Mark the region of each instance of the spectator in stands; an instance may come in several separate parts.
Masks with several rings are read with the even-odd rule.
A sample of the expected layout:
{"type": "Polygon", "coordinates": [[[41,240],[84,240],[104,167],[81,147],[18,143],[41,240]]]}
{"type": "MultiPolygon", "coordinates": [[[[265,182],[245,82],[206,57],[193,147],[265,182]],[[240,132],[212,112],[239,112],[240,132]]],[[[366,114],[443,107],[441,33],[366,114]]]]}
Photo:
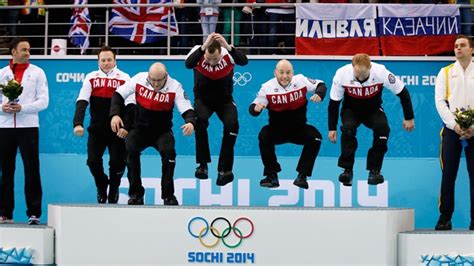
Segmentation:
{"type": "MultiPolygon", "coordinates": [[[[96,7],[92,8],[88,8],[91,21],[90,36],[89,41],[90,39],[90,45],[93,49],[105,45],[105,34],[108,30],[106,26],[106,8],[98,8],[96,7]]],[[[113,0],[87,0],[87,4],[113,4],[113,0]]]]}
{"type": "Polygon", "coordinates": [[[320,149],[322,137],[320,132],[313,125],[308,125],[306,115],[308,102],[306,98],[306,92],[312,93],[310,100],[314,102],[320,102],[324,99],[326,92],[326,85],[320,80],[313,80],[301,75],[293,76],[293,67],[289,61],[285,60],[280,60],[277,64],[274,73],[275,77],[263,84],[255,99],[249,108],[250,114],[254,116],[260,115],[264,108],[268,108],[269,112],[269,124],[263,127],[260,132],[258,137],[261,157],[264,165],[264,174],[265,178],[260,181],[260,185],[264,187],[274,188],[279,186],[278,176],[277,173],[281,171],[275,152],[275,145],[287,143],[292,143],[304,146],[296,169],[298,174],[293,184],[304,189],[308,189],[307,177],[311,176],[315,161],[320,149]]]}
{"type": "MultiPolygon", "coordinates": [[[[470,7],[460,7],[461,22],[462,30],[462,34],[467,36],[471,36],[472,34],[473,18],[472,11],[470,7]]],[[[464,5],[471,5],[471,1],[469,0],[457,0],[455,4],[464,5]]]]}
{"type": "Polygon", "coordinates": [[[295,45],[295,8],[290,5],[286,6],[285,3],[294,3],[294,0],[266,0],[266,3],[279,3],[282,5],[275,7],[276,6],[268,7],[266,10],[268,17],[269,32],[268,43],[267,45],[271,46],[270,54],[281,54],[294,55],[295,53],[294,49],[295,45]],[[281,38],[276,37],[282,34],[281,38]],[[278,48],[284,48],[281,50],[278,48]]]}
{"type": "Polygon", "coordinates": [[[243,8],[243,13],[251,14],[252,34],[250,41],[251,50],[252,54],[295,54],[294,49],[295,45],[294,41],[295,23],[295,11],[293,6],[289,5],[283,5],[286,3],[294,3],[296,0],[247,0],[247,3],[252,4],[243,8]],[[255,3],[264,3],[271,4],[280,3],[280,6],[274,6],[264,7],[253,4],[255,3]]]}
{"type": "MultiPolygon", "coordinates": [[[[89,33],[90,49],[86,50],[95,55],[105,43],[106,26],[105,22],[107,9],[102,7],[89,7],[88,9],[91,22],[90,35],[89,33]]],[[[48,18],[50,24],[48,28],[48,32],[54,32],[54,35],[60,35],[67,36],[71,26],[70,24],[71,12],[74,9],[48,8],[49,15],[48,18]]],[[[74,0],[44,0],[46,5],[63,5],[67,4],[72,5],[76,4],[74,0]]],[[[113,0],[86,0],[85,4],[103,5],[108,4],[113,4],[113,0]]],[[[79,54],[79,50],[72,50],[67,52],[70,54],[79,54]]]]}
{"type": "MultiPolygon", "coordinates": [[[[11,36],[16,36],[17,34],[17,28],[18,18],[20,11],[20,9],[4,9],[6,10],[1,10],[0,21],[0,23],[4,24],[8,24],[6,26],[7,30],[7,34],[11,36]]],[[[0,2],[2,6],[18,6],[23,5],[23,0],[3,0],[0,2]]]]}
{"type": "MultiPolygon", "coordinates": [[[[117,203],[119,196],[119,187],[126,165],[126,157],[124,137],[126,137],[132,125],[130,117],[133,117],[134,108],[134,104],[127,104],[128,113],[125,117],[129,118],[125,120],[124,127],[119,129],[117,133],[113,132],[110,127],[110,118],[109,114],[110,110],[112,96],[118,87],[122,85],[130,79],[129,75],[123,72],[116,67],[116,60],[114,51],[109,47],[103,47],[98,54],[98,59],[99,69],[88,74],[85,78],[76,103],[75,115],[73,121],[74,130],[73,128],[74,135],[81,137],[85,134],[83,125],[86,108],[90,102],[90,125],[88,128],[89,135],[87,145],[87,151],[88,157],[87,161],[90,171],[94,178],[97,191],[97,202],[101,204],[106,202],[113,203],[117,203]],[[110,157],[109,162],[109,175],[105,174],[102,158],[107,147],[108,148],[110,157]]],[[[121,114],[124,117],[124,109],[121,114]]]]}
{"type": "Polygon", "coordinates": [[[368,185],[376,185],[384,182],[384,177],[380,174],[384,156],[388,149],[387,144],[390,130],[387,119],[382,107],[382,91],[384,86],[399,97],[402,105],[404,115],[403,128],[409,132],[414,129],[414,115],[410,95],[403,82],[388,70],[383,65],[371,62],[370,57],[366,54],[356,54],[352,59],[352,64],[348,64],[338,69],[334,77],[330,95],[330,102],[328,108],[328,124],[329,132],[328,137],[331,142],[335,143],[337,138],[336,128],[338,123],[339,108],[341,100],[344,99],[341,112],[342,127],[341,125],[341,154],[337,165],[345,170],[339,177],[339,181],[346,186],[352,186],[354,158],[357,147],[356,129],[362,124],[373,130],[373,146],[368,150],[367,163],[367,170],[369,170],[368,185]]]}
{"type": "Polygon", "coordinates": [[[0,119],[0,163],[1,167],[0,192],[0,223],[12,223],[14,206],[14,178],[16,155],[19,148],[24,167],[25,177],[25,195],[27,207],[26,213],[29,218],[28,224],[39,224],[42,211],[42,191],[39,162],[39,112],[47,108],[49,101],[47,80],[44,71],[35,65],[29,63],[30,53],[30,45],[27,39],[16,39],[11,46],[12,58],[7,66],[0,70],[0,84],[6,84],[11,80],[15,80],[23,86],[23,91],[17,99],[12,100],[1,94],[0,102],[1,106],[0,119]]]}
{"type": "Polygon", "coordinates": [[[20,10],[19,21],[17,29],[20,36],[29,36],[31,47],[31,54],[44,54],[43,47],[44,49],[45,23],[45,8],[35,8],[34,6],[40,5],[44,5],[44,0],[37,0],[35,1],[25,1],[24,8],[20,10]]]}
{"type": "Polygon", "coordinates": [[[212,33],[202,45],[194,47],[188,55],[185,62],[187,68],[194,69],[194,105],[197,117],[196,132],[196,161],[199,165],[196,170],[195,174],[196,178],[203,179],[208,179],[208,168],[207,163],[211,162],[207,129],[209,125],[208,120],[215,111],[224,126],[223,135],[218,165],[218,176],[216,181],[216,185],[223,186],[233,181],[234,176],[232,171],[233,167],[234,153],[234,147],[237,137],[239,129],[236,104],[234,102],[232,94],[233,90],[233,82],[234,64],[242,65],[246,65],[248,61],[246,55],[227,43],[224,37],[217,33],[212,33]]]}
{"type": "Polygon", "coordinates": [[[245,6],[241,11],[245,14],[244,17],[249,17],[245,20],[250,21],[250,28],[249,33],[251,34],[249,44],[251,48],[250,50],[252,54],[258,54],[262,55],[271,53],[271,49],[265,48],[269,46],[268,39],[268,32],[269,28],[268,21],[268,17],[265,11],[266,7],[255,5],[252,3],[265,3],[265,0],[247,0],[247,4],[248,3],[253,5],[245,6]]]}
{"type": "MultiPolygon", "coordinates": [[[[226,39],[227,42],[232,44],[236,46],[240,46],[240,33],[242,17],[242,13],[241,8],[227,7],[222,7],[221,9],[223,28],[222,34],[226,39]],[[234,28],[233,35],[234,33],[233,44],[231,41],[231,27],[233,23],[234,28]]],[[[222,3],[234,3],[234,2],[238,3],[240,1],[234,0],[223,0],[222,3]]]]}
{"type": "Polygon", "coordinates": [[[455,195],[455,183],[460,161],[462,150],[464,150],[466,159],[466,163],[470,181],[470,210],[471,220],[469,229],[474,231],[474,127],[462,128],[455,119],[453,112],[462,108],[466,109],[474,107],[474,70],[474,64],[472,63],[473,43],[471,38],[460,34],[456,39],[454,45],[454,51],[456,58],[455,63],[441,69],[438,74],[435,87],[435,101],[437,110],[444,124],[441,134],[440,156],[442,175],[439,205],[440,216],[435,228],[437,230],[452,230],[451,218],[454,211],[455,195]]]}
{"type": "Polygon", "coordinates": [[[197,0],[197,4],[201,4],[200,12],[201,22],[203,37],[203,42],[205,42],[210,34],[216,31],[217,24],[219,13],[219,9],[218,4],[221,3],[221,0],[197,0]]]}
{"type": "MultiPolygon", "coordinates": [[[[198,23],[199,19],[199,8],[193,7],[180,6],[180,7],[175,8],[175,12],[176,18],[178,22],[179,31],[179,35],[172,38],[173,44],[176,48],[173,54],[186,55],[196,43],[201,42],[201,37],[198,41],[194,36],[188,36],[191,35],[196,35],[200,32],[201,28],[198,23]]],[[[197,0],[180,0],[179,3],[186,4],[195,4],[197,0]]]]}
{"type": "Polygon", "coordinates": [[[186,122],[181,128],[184,135],[189,136],[194,132],[195,114],[190,102],[187,98],[180,83],[167,74],[166,67],[161,63],[153,63],[148,72],[142,72],[137,74],[114,93],[110,114],[112,118],[111,125],[113,131],[117,133],[126,125],[121,115],[125,99],[131,95],[135,95],[136,105],[136,113],[134,126],[128,135],[126,140],[128,176],[130,187],[128,205],[143,205],[145,191],[141,181],[140,155],[142,151],[151,146],[158,150],[161,156],[162,166],[161,188],[164,205],[179,205],[174,193],[174,183],[173,178],[174,174],[176,154],[175,149],[175,141],[172,130],[173,109],[175,105],[186,122]]]}

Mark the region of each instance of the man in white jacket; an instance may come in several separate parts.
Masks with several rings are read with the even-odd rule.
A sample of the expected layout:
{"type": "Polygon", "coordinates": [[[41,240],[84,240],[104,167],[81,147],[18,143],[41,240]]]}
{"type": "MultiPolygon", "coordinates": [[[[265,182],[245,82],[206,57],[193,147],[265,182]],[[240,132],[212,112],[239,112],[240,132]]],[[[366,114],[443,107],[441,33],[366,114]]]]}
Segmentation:
{"type": "Polygon", "coordinates": [[[444,124],[440,134],[441,138],[440,160],[441,164],[442,176],[439,203],[439,208],[440,216],[435,228],[437,230],[452,230],[451,220],[455,204],[455,183],[462,152],[464,149],[466,160],[467,169],[470,181],[470,214],[471,220],[469,229],[474,231],[474,129],[472,126],[468,128],[463,128],[456,122],[454,112],[458,109],[463,109],[474,108],[474,64],[472,63],[473,43],[472,39],[463,35],[461,35],[456,38],[454,45],[454,50],[456,58],[456,62],[448,66],[441,69],[438,74],[435,87],[435,101],[437,110],[444,124]]]}
{"type": "Polygon", "coordinates": [[[43,69],[29,63],[30,51],[30,45],[27,39],[19,39],[14,41],[11,47],[12,58],[7,66],[0,70],[0,84],[5,84],[10,80],[14,79],[23,85],[23,93],[12,102],[4,95],[0,93],[0,103],[1,107],[0,118],[0,160],[1,164],[0,181],[0,223],[12,223],[14,206],[14,176],[16,155],[19,147],[24,166],[25,178],[25,193],[27,208],[26,212],[29,219],[29,224],[38,224],[42,211],[42,191],[39,166],[39,136],[38,132],[39,124],[38,113],[47,108],[49,100],[47,79],[43,69]]]}

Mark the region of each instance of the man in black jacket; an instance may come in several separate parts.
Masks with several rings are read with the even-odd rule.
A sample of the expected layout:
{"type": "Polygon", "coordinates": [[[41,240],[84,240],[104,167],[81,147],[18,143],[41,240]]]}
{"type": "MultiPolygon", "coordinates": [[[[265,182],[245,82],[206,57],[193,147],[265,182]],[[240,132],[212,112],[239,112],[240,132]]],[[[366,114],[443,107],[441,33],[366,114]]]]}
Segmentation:
{"type": "MultiPolygon", "coordinates": [[[[89,132],[87,144],[87,164],[94,179],[97,190],[97,201],[101,204],[108,202],[113,204],[118,202],[119,196],[119,187],[126,165],[126,160],[125,143],[123,139],[128,133],[130,123],[124,123],[128,125],[120,129],[120,132],[114,133],[110,128],[110,118],[109,114],[112,97],[117,88],[130,79],[129,75],[123,72],[116,67],[116,57],[114,52],[110,47],[104,46],[98,54],[98,59],[99,69],[86,75],[83,84],[76,102],[76,108],[73,122],[74,130],[73,128],[74,135],[81,137],[84,135],[84,119],[87,106],[90,104],[90,125],[87,130],[89,132]],[[106,149],[108,149],[110,157],[108,174],[104,173],[103,160],[102,158],[106,149]]],[[[134,109],[134,104],[127,107],[134,109]]]]}
{"type": "Polygon", "coordinates": [[[260,186],[265,187],[274,188],[279,186],[278,175],[276,174],[282,170],[278,162],[275,151],[275,145],[287,143],[292,143],[303,146],[302,152],[298,163],[297,170],[298,174],[293,184],[304,189],[309,189],[307,177],[311,176],[315,161],[320,149],[322,137],[321,134],[314,126],[307,124],[307,108],[308,102],[306,95],[311,94],[310,101],[319,103],[324,99],[326,92],[326,85],[320,80],[314,80],[301,75],[294,76],[293,67],[291,63],[287,60],[280,60],[277,64],[274,72],[275,78],[264,83],[249,108],[250,115],[259,116],[265,108],[269,111],[269,124],[263,127],[259,134],[259,145],[261,156],[264,166],[264,174],[265,178],[260,181],[260,186]]]}
{"type": "Polygon", "coordinates": [[[207,163],[211,162],[207,130],[209,117],[215,112],[223,123],[224,129],[218,165],[218,176],[216,181],[216,185],[223,186],[233,181],[234,176],[232,172],[234,156],[234,148],[239,128],[237,114],[237,109],[232,97],[234,65],[247,65],[248,59],[244,54],[228,44],[223,36],[217,33],[211,33],[202,46],[196,46],[191,50],[186,59],[186,68],[194,68],[194,108],[197,116],[196,131],[196,161],[199,165],[196,170],[195,174],[196,178],[203,179],[208,179],[208,170],[207,163]]]}
{"type": "Polygon", "coordinates": [[[373,131],[373,143],[368,152],[366,168],[369,172],[368,181],[369,186],[384,183],[384,178],[381,172],[382,165],[385,154],[388,150],[388,141],[390,129],[385,113],[382,107],[382,89],[386,88],[399,97],[403,110],[404,117],[403,124],[404,129],[409,132],[413,131],[415,126],[413,109],[409,92],[404,83],[392,73],[383,65],[372,62],[368,54],[356,54],[352,59],[352,63],[339,68],[334,76],[330,94],[330,102],[328,108],[328,137],[331,142],[335,143],[337,139],[337,128],[340,104],[342,101],[341,116],[341,153],[337,165],[345,170],[339,177],[339,181],[345,186],[352,186],[353,172],[356,151],[358,144],[356,136],[358,127],[362,124],[373,131]]]}
{"type": "Polygon", "coordinates": [[[162,168],[161,188],[162,192],[161,196],[165,205],[178,205],[178,201],[174,195],[174,183],[173,178],[174,174],[176,154],[175,149],[175,141],[172,129],[173,108],[176,106],[186,123],[181,128],[184,136],[189,136],[194,132],[195,116],[191,103],[187,98],[180,83],[167,74],[166,67],[161,63],[155,63],[150,67],[149,72],[138,73],[116,91],[112,99],[112,105],[110,110],[112,131],[119,132],[124,125],[120,115],[125,99],[130,95],[135,98],[136,106],[134,125],[126,139],[128,177],[130,185],[128,205],[143,205],[145,189],[142,185],[141,179],[140,156],[142,151],[151,146],[158,150],[161,156],[162,168]]]}

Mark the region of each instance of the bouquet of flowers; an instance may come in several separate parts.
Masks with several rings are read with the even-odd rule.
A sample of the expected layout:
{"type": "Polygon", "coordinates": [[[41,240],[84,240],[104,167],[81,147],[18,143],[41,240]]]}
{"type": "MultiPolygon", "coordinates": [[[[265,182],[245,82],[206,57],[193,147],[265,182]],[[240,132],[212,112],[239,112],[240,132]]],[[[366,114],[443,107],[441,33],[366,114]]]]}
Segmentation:
{"type": "Polygon", "coordinates": [[[14,79],[10,80],[9,80],[6,85],[0,85],[0,91],[8,98],[10,102],[13,102],[17,100],[17,99],[21,94],[23,90],[23,87],[19,82],[14,79]]]}
{"type": "Polygon", "coordinates": [[[459,109],[456,108],[456,111],[454,112],[456,124],[457,122],[463,130],[467,129],[473,125],[474,125],[474,109],[472,109],[468,107],[468,109],[463,108],[459,109]]]}

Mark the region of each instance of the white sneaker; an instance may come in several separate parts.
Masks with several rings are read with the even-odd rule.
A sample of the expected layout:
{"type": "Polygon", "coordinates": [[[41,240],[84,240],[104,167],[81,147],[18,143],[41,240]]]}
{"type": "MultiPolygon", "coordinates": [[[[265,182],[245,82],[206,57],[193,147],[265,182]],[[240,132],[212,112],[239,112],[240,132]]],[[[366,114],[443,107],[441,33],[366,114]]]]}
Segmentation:
{"type": "Polygon", "coordinates": [[[40,219],[33,215],[29,217],[28,224],[31,225],[38,225],[40,223],[40,219]]]}

